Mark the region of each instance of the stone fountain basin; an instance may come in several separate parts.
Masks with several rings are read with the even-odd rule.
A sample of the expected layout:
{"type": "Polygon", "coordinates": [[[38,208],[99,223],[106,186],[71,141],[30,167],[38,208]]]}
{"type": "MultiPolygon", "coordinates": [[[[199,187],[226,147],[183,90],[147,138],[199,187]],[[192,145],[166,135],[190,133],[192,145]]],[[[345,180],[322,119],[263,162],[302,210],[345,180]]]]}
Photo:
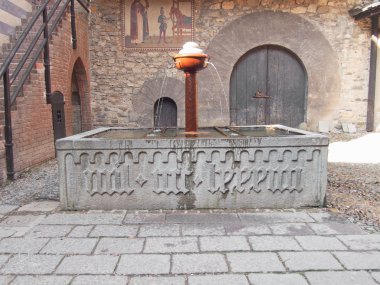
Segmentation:
{"type": "Polygon", "coordinates": [[[312,206],[323,206],[327,181],[327,158],[328,140],[327,136],[278,125],[273,126],[255,126],[212,129],[201,129],[198,137],[189,138],[181,131],[169,129],[165,132],[155,133],[147,129],[101,128],[58,140],[56,144],[59,168],[60,196],[62,208],[71,210],[88,209],[206,209],[226,208],[230,209],[253,208],[294,208],[312,206]]]}

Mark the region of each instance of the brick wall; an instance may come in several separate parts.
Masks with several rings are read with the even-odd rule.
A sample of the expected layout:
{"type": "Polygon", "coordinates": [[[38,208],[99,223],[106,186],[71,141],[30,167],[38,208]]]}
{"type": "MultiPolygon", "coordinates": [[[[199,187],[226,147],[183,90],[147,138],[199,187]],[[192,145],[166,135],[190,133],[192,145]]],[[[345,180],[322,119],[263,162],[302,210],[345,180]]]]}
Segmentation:
{"type": "MultiPolygon", "coordinates": [[[[329,81],[325,79],[324,71],[319,62],[315,62],[315,67],[320,69],[319,78],[309,83],[309,91],[315,89],[316,93],[309,93],[307,111],[308,128],[316,129],[319,120],[330,120],[336,127],[341,122],[355,122],[359,128],[364,128],[366,119],[368,80],[369,50],[370,45],[369,34],[369,22],[364,20],[355,22],[348,14],[349,9],[362,2],[358,0],[268,0],[264,1],[254,0],[195,0],[195,40],[207,51],[213,49],[212,43],[226,28],[233,30],[233,34],[244,40],[246,34],[257,30],[257,26],[248,26],[242,29],[234,29],[237,23],[264,12],[283,13],[311,27],[313,33],[321,35],[328,53],[327,57],[333,58],[335,66],[335,77],[329,81]],[[334,85],[332,97],[329,93],[329,86],[334,85]],[[314,84],[320,84],[319,88],[313,89],[314,84]]],[[[182,74],[168,67],[174,52],[140,51],[131,51],[124,48],[121,29],[123,16],[120,11],[121,0],[93,0],[92,4],[94,11],[91,22],[90,45],[92,72],[92,99],[94,126],[153,126],[153,103],[159,96],[158,92],[148,98],[144,97],[146,87],[153,86],[157,80],[163,80],[165,75],[176,80],[183,80],[182,74]]],[[[210,71],[202,71],[200,78],[200,125],[225,124],[229,122],[229,107],[220,92],[202,96],[202,84],[209,85],[204,88],[219,84],[209,76],[210,71]],[[207,76],[207,82],[201,82],[207,76]]],[[[298,40],[293,44],[299,49],[304,49],[303,54],[306,58],[312,42],[307,34],[297,34],[298,40]]],[[[268,38],[266,44],[286,45],[289,41],[287,33],[283,33],[281,38],[277,37],[275,42],[268,38]]],[[[183,106],[179,106],[178,121],[180,125],[184,122],[183,106]]],[[[223,78],[228,98],[229,77],[223,78]]],[[[264,40],[255,40],[250,48],[254,48],[256,43],[264,43],[264,40]]],[[[164,95],[173,99],[175,96],[169,92],[164,95]]],[[[232,66],[237,62],[228,62],[228,67],[232,66]]],[[[238,50],[242,55],[248,50],[238,50]]],[[[228,57],[220,61],[228,61],[232,59],[228,57]]]]}
{"type": "MultiPolygon", "coordinates": [[[[23,87],[23,97],[18,97],[12,112],[12,121],[14,148],[14,155],[15,171],[18,172],[47,160],[55,156],[54,139],[52,121],[51,106],[46,103],[43,60],[40,60],[36,65],[27,84],[23,87]]],[[[66,135],[72,135],[72,123],[71,84],[74,67],[79,68],[82,75],[80,82],[80,92],[82,104],[82,124],[84,129],[91,129],[91,123],[90,109],[89,78],[88,31],[88,14],[78,11],[76,20],[77,26],[77,49],[73,51],[71,41],[71,30],[70,15],[68,12],[50,41],[52,92],[57,91],[61,92],[64,96],[65,100],[65,109],[66,135]]],[[[6,174],[4,147],[4,139],[3,134],[0,134],[0,177],[0,181],[3,180],[6,174]]],[[[3,118],[3,114],[0,114],[0,125],[4,125],[3,118]]]]}

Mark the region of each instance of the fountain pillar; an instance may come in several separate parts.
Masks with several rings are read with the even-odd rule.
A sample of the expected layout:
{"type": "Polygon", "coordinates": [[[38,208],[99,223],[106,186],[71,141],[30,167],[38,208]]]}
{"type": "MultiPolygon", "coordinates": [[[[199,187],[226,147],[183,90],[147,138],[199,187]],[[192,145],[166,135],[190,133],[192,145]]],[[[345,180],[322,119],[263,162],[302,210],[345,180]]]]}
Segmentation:
{"type": "Polygon", "coordinates": [[[198,98],[197,87],[196,70],[191,72],[185,72],[185,132],[192,133],[196,133],[198,130],[198,98]]]}

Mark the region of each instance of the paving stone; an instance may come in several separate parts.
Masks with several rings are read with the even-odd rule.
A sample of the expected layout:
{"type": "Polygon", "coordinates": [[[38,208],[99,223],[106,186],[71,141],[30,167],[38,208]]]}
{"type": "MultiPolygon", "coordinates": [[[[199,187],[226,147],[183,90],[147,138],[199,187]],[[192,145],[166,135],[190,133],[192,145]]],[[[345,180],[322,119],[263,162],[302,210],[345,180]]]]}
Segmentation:
{"type": "Polygon", "coordinates": [[[16,216],[8,216],[5,220],[0,223],[0,227],[31,227],[38,224],[41,221],[46,217],[43,215],[18,215],[16,216]]]}
{"type": "Polygon", "coordinates": [[[142,225],[140,226],[140,230],[138,236],[141,237],[160,236],[164,237],[165,236],[179,236],[180,234],[180,229],[179,225],[166,224],[156,225],[152,224],[148,224],[146,225],[142,225]]]}
{"type": "Polygon", "coordinates": [[[10,237],[16,233],[16,229],[8,228],[1,228],[0,226],[0,238],[3,238],[10,237]]]}
{"type": "Polygon", "coordinates": [[[20,206],[16,205],[2,204],[0,204],[0,205],[0,214],[3,215],[7,214],[16,209],[20,206]]]}
{"type": "Polygon", "coordinates": [[[187,224],[183,225],[182,226],[182,235],[187,236],[208,236],[223,235],[225,234],[225,230],[223,226],[212,225],[200,224],[191,224],[185,225],[187,224]]]}
{"type": "Polygon", "coordinates": [[[195,276],[189,276],[188,279],[188,284],[191,285],[216,285],[214,284],[221,285],[247,285],[249,284],[245,275],[235,275],[227,274],[225,275],[217,275],[195,276]]]}
{"type": "Polygon", "coordinates": [[[15,280],[12,283],[12,285],[62,285],[66,285],[70,284],[70,283],[73,278],[72,276],[63,276],[43,275],[29,276],[31,275],[27,276],[17,276],[15,280]]]}
{"type": "Polygon", "coordinates": [[[127,214],[125,218],[124,223],[130,224],[149,223],[165,223],[165,219],[166,215],[165,213],[150,213],[139,212],[135,213],[131,213],[127,214]]]}
{"type": "Polygon", "coordinates": [[[55,201],[35,201],[23,206],[17,210],[19,211],[38,212],[49,212],[54,210],[58,208],[59,206],[59,202],[55,201]]]}
{"type": "Polygon", "coordinates": [[[64,259],[58,267],[55,273],[62,274],[112,274],[115,268],[119,257],[115,256],[107,255],[97,255],[93,256],[81,255],[76,255],[74,256],[68,256],[64,258],[64,259]]]}
{"type": "Polygon", "coordinates": [[[99,239],[93,238],[52,238],[47,244],[40,252],[46,254],[91,254],[97,243],[99,239]]]}
{"type": "MultiPolygon", "coordinates": [[[[292,274],[249,274],[248,277],[251,283],[255,285],[272,285],[276,284],[281,285],[308,285],[307,281],[305,279],[302,275],[298,274],[294,274],[290,273],[292,274]]],[[[327,282],[325,285],[328,284],[327,282]]]]}
{"type": "Polygon", "coordinates": [[[144,252],[147,253],[154,253],[187,252],[198,252],[197,238],[195,237],[154,237],[150,238],[146,238],[146,242],[144,252]]]}
{"type": "Polygon", "coordinates": [[[250,247],[246,237],[242,236],[206,236],[204,237],[200,237],[200,247],[201,251],[245,251],[250,250],[250,247]]]}
{"type": "Polygon", "coordinates": [[[105,212],[103,213],[93,212],[91,213],[58,213],[52,214],[42,221],[41,220],[41,224],[57,224],[78,225],[82,225],[115,224],[121,224],[124,218],[125,213],[115,213],[105,212]]]}
{"type": "Polygon", "coordinates": [[[277,272],[281,272],[286,270],[275,253],[227,253],[227,258],[230,264],[232,272],[270,272],[272,271],[277,272]]]}
{"type": "Polygon", "coordinates": [[[133,225],[123,225],[119,226],[113,225],[97,225],[90,234],[90,237],[127,237],[131,238],[136,236],[138,231],[139,226],[133,225]]]}
{"type": "Polygon", "coordinates": [[[9,284],[15,277],[16,276],[6,275],[0,275],[0,284],[9,284]]]}
{"type": "Polygon", "coordinates": [[[315,222],[307,213],[301,212],[273,212],[271,213],[239,213],[240,220],[244,223],[261,223],[265,224],[278,223],[296,223],[315,222]]]}
{"type": "Polygon", "coordinates": [[[125,276],[121,276],[103,275],[83,275],[79,276],[76,276],[71,284],[72,285],[123,285],[127,284],[129,278],[125,276]]]}
{"type": "Polygon", "coordinates": [[[342,223],[311,223],[309,224],[308,224],[317,235],[357,235],[368,234],[364,231],[357,225],[349,223],[342,224],[342,223]]]}
{"type": "Polygon", "coordinates": [[[380,250],[380,234],[373,234],[369,235],[348,235],[336,236],[351,249],[354,250],[380,250]]]}
{"type": "Polygon", "coordinates": [[[322,212],[310,213],[310,212],[308,213],[316,222],[321,223],[347,223],[347,219],[339,215],[328,213],[330,212],[322,212]]]}
{"type": "Polygon", "coordinates": [[[234,224],[228,224],[224,226],[228,235],[266,235],[271,234],[271,232],[268,226],[261,224],[254,225],[234,224]]]}
{"type": "Polygon", "coordinates": [[[61,260],[62,260],[63,256],[55,255],[43,255],[17,254],[10,258],[10,260],[3,267],[0,272],[6,274],[48,274],[52,273],[61,260]]]}
{"type": "Polygon", "coordinates": [[[273,251],[284,250],[295,251],[302,250],[301,248],[293,237],[275,236],[255,236],[253,237],[249,237],[249,241],[254,251],[273,251]]]}
{"type": "Polygon", "coordinates": [[[184,274],[205,273],[209,273],[228,272],[228,267],[225,260],[224,256],[221,254],[216,253],[212,254],[181,254],[173,255],[172,262],[172,273],[177,274],[184,274]]]}
{"type": "Polygon", "coordinates": [[[341,285],[376,285],[370,274],[367,272],[359,271],[357,272],[342,271],[338,272],[306,272],[305,274],[311,285],[324,285],[328,284],[341,285]]]}
{"type": "Polygon", "coordinates": [[[269,225],[269,226],[272,231],[274,235],[292,235],[290,236],[299,235],[297,236],[304,235],[313,235],[315,234],[311,228],[306,225],[308,224],[302,223],[280,223],[282,224],[277,224],[269,225]]]}
{"type": "Polygon", "coordinates": [[[372,276],[379,284],[380,282],[380,272],[372,272],[372,276]]]}
{"type": "Polygon", "coordinates": [[[345,267],[345,268],[350,269],[380,269],[380,252],[334,252],[334,254],[345,267]]]}
{"type": "Polygon", "coordinates": [[[296,271],[317,270],[329,270],[342,269],[342,267],[334,257],[330,253],[326,252],[280,252],[280,257],[284,262],[287,268],[291,271],[296,271]]]}
{"type": "Polygon", "coordinates": [[[0,267],[4,264],[5,264],[8,259],[9,259],[10,255],[0,255],[0,267]]]}
{"type": "Polygon", "coordinates": [[[170,255],[154,254],[141,254],[137,255],[123,255],[120,260],[117,270],[116,269],[117,274],[127,275],[150,274],[169,274],[170,270],[170,255]]]}
{"type": "Polygon", "coordinates": [[[130,282],[129,285],[185,285],[185,278],[183,277],[132,277],[130,282]]]}
{"type": "Polygon", "coordinates": [[[49,239],[45,238],[4,238],[4,239],[0,241],[0,253],[26,253],[30,254],[37,253],[46,245],[49,239]]]}
{"type": "Polygon", "coordinates": [[[135,253],[141,253],[143,249],[144,241],[144,239],[122,238],[101,238],[96,248],[95,253],[96,254],[112,254],[135,253]]]}
{"type": "Polygon", "coordinates": [[[186,223],[207,224],[218,224],[237,223],[241,223],[236,213],[173,213],[166,215],[166,222],[171,223],[186,223]]]}
{"type": "Polygon", "coordinates": [[[89,225],[87,226],[75,226],[68,236],[68,237],[72,237],[83,238],[88,237],[89,233],[90,233],[94,226],[93,225],[89,225]]]}
{"type": "Polygon", "coordinates": [[[34,227],[33,227],[29,233],[28,232],[27,237],[37,238],[48,237],[63,237],[67,235],[70,231],[72,228],[72,226],[64,225],[39,225],[34,227]]]}
{"type": "Polygon", "coordinates": [[[336,237],[314,236],[296,236],[297,241],[298,241],[305,250],[347,250],[347,247],[342,244],[336,237]]]}

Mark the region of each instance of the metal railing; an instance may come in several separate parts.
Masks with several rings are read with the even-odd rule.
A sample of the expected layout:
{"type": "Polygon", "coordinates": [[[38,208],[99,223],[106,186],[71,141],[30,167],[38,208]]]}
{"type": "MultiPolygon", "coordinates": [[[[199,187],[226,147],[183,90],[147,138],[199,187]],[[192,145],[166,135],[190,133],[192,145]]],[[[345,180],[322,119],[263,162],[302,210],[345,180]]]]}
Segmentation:
{"type": "Polygon", "coordinates": [[[89,13],[89,1],[87,0],[56,0],[53,5],[49,5],[51,1],[46,0],[37,10],[28,23],[17,40],[14,46],[6,57],[0,69],[0,75],[3,79],[4,107],[5,126],[4,128],[7,170],[7,175],[8,179],[14,179],[13,143],[12,134],[12,129],[11,108],[34,67],[36,63],[40,58],[42,51],[44,51],[45,82],[46,96],[47,103],[50,103],[49,99],[51,94],[50,59],[49,40],[58,25],[62,19],[70,2],[72,41],[72,47],[76,50],[76,42],[75,9],[74,5],[76,1],[89,13]],[[20,48],[27,44],[26,51],[20,48]],[[16,55],[18,56],[23,55],[15,62],[16,55]],[[15,64],[15,69],[11,69],[15,64]]]}

